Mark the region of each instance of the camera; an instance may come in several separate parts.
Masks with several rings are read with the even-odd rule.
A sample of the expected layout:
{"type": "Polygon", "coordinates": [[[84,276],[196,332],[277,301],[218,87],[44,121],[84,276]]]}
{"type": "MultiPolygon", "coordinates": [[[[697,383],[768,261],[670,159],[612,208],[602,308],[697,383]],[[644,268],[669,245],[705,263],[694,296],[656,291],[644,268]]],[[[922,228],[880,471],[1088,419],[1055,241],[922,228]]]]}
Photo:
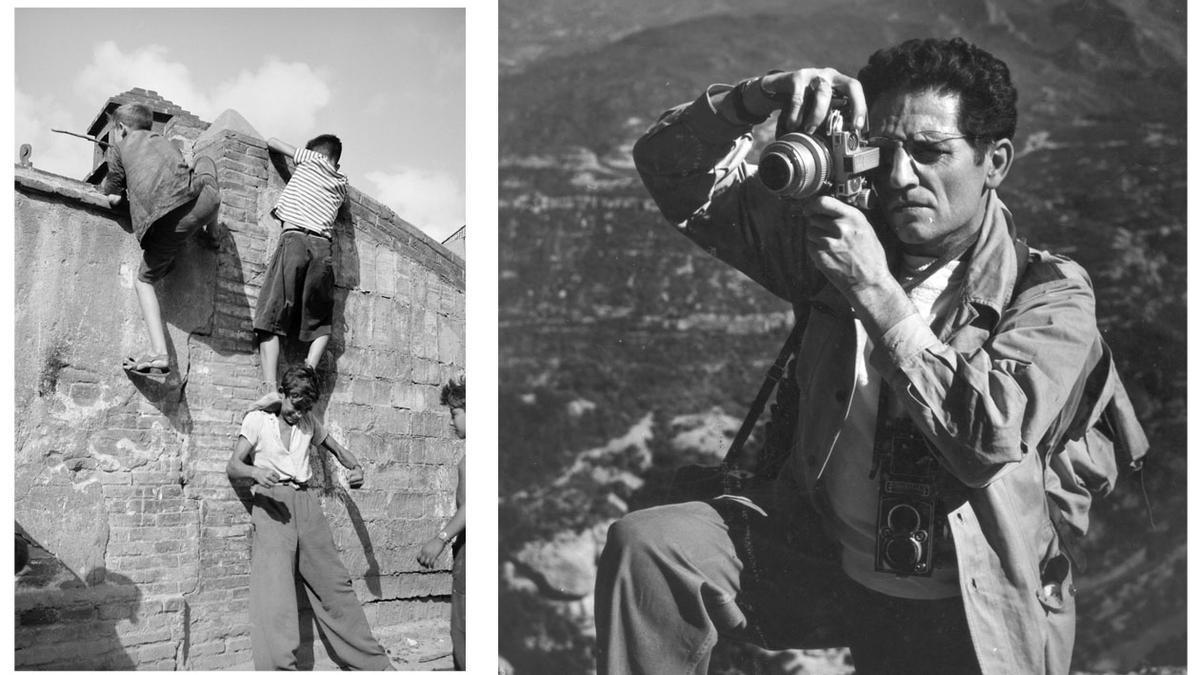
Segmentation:
{"type": "Polygon", "coordinates": [[[876,528],[875,571],[894,573],[900,576],[930,576],[933,569],[935,547],[939,545],[937,514],[939,495],[937,480],[938,462],[927,446],[927,441],[908,420],[878,438],[876,452],[880,453],[879,500],[876,528]]]}
{"type": "Polygon", "coordinates": [[[869,205],[870,187],[865,174],[880,165],[880,148],[867,145],[856,132],[843,130],[843,120],[840,110],[835,109],[828,115],[823,129],[812,135],[798,132],[785,134],[766,146],[761,154],[758,166],[759,179],[768,190],[782,198],[800,200],[820,194],[831,194],[846,202],[865,209],[869,205]]]}

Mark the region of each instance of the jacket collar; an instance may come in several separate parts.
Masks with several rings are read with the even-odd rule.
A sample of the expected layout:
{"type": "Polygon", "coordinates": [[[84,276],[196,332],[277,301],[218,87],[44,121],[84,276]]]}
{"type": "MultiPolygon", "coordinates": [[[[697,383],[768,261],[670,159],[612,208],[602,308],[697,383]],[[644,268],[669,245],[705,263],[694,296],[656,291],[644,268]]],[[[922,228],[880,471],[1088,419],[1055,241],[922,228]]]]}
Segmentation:
{"type": "Polygon", "coordinates": [[[990,313],[993,324],[1008,305],[1015,285],[1018,265],[1014,248],[1015,229],[1012,215],[993,189],[989,190],[986,199],[984,216],[979,238],[971,251],[963,287],[963,305],[971,304],[979,314],[990,313]]]}

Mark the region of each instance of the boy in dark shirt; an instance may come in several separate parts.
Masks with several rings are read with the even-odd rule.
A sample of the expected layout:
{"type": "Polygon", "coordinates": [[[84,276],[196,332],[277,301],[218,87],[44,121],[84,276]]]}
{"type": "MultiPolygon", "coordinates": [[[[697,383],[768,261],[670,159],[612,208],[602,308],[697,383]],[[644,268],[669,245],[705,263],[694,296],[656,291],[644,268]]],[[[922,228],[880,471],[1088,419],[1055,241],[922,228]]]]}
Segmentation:
{"type": "Polygon", "coordinates": [[[159,133],[152,131],[152,109],[143,104],[129,103],[118,107],[114,114],[115,125],[106,157],[108,170],[101,187],[111,205],[116,206],[128,198],[132,228],[143,249],[143,258],[134,286],[150,338],[150,351],[144,355],[127,357],[123,366],[128,372],[139,375],[165,376],[170,370],[160,305],[153,284],[171,271],[178,254],[188,239],[199,232],[207,234],[206,245],[214,246],[220,200],[215,163],[204,157],[195,169],[187,164],[178,148],[159,133]]]}

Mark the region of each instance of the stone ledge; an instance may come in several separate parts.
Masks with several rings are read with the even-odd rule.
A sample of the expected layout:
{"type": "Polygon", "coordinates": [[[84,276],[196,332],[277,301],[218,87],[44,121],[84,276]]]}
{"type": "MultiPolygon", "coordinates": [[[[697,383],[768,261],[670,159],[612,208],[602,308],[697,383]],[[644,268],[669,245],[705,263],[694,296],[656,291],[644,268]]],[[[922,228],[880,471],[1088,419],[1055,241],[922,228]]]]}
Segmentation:
{"type": "Polygon", "coordinates": [[[105,196],[92,185],[88,183],[29,167],[24,167],[18,164],[14,167],[15,184],[19,187],[34,191],[57,195],[92,206],[115,212],[109,204],[105,196]]]}

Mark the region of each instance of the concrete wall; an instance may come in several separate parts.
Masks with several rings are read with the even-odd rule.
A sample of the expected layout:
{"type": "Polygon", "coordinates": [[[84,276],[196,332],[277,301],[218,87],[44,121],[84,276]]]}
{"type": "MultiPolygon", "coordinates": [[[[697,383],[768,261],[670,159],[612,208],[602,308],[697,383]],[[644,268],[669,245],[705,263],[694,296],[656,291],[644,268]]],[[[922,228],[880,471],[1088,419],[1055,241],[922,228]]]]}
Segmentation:
{"type": "MultiPolygon", "coordinates": [[[[222,191],[221,222],[231,234],[215,252],[189,244],[177,269],[159,286],[175,373],[162,384],[127,377],[120,365],[124,356],[144,352],[148,341],[131,286],[141,254],[126,218],[107,209],[89,185],[27,168],[16,168],[16,423],[15,514],[18,527],[38,544],[29,568],[18,577],[16,596],[16,664],[18,668],[220,669],[250,665],[248,610],[250,539],[247,491],[231,486],[224,472],[246,406],[263,392],[250,321],[279,226],[267,215],[284,183],[260,138],[211,128],[203,134],[185,133],[191,151],[217,160],[222,191]]],[[[328,457],[316,459],[315,474],[339,549],[377,635],[387,644],[418,622],[447,622],[449,609],[448,559],[438,571],[422,572],[414,560],[419,544],[453,513],[454,468],[463,447],[450,433],[448,412],[439,405],[440,384],[464,364],[464,273],[462,262],[370,198],[352,189],[349,213],[337,223],[337,299],[333,338],[320,370],[329,393],[314,412],[365,464],[366,485],[348,491],[340,464],[328,457]]],[[[327,659],[320,639],[303,659],[320,664],[327,659]]],[[[284,354],[290,364],[303,360],[300,347],[284,354]]]]}

